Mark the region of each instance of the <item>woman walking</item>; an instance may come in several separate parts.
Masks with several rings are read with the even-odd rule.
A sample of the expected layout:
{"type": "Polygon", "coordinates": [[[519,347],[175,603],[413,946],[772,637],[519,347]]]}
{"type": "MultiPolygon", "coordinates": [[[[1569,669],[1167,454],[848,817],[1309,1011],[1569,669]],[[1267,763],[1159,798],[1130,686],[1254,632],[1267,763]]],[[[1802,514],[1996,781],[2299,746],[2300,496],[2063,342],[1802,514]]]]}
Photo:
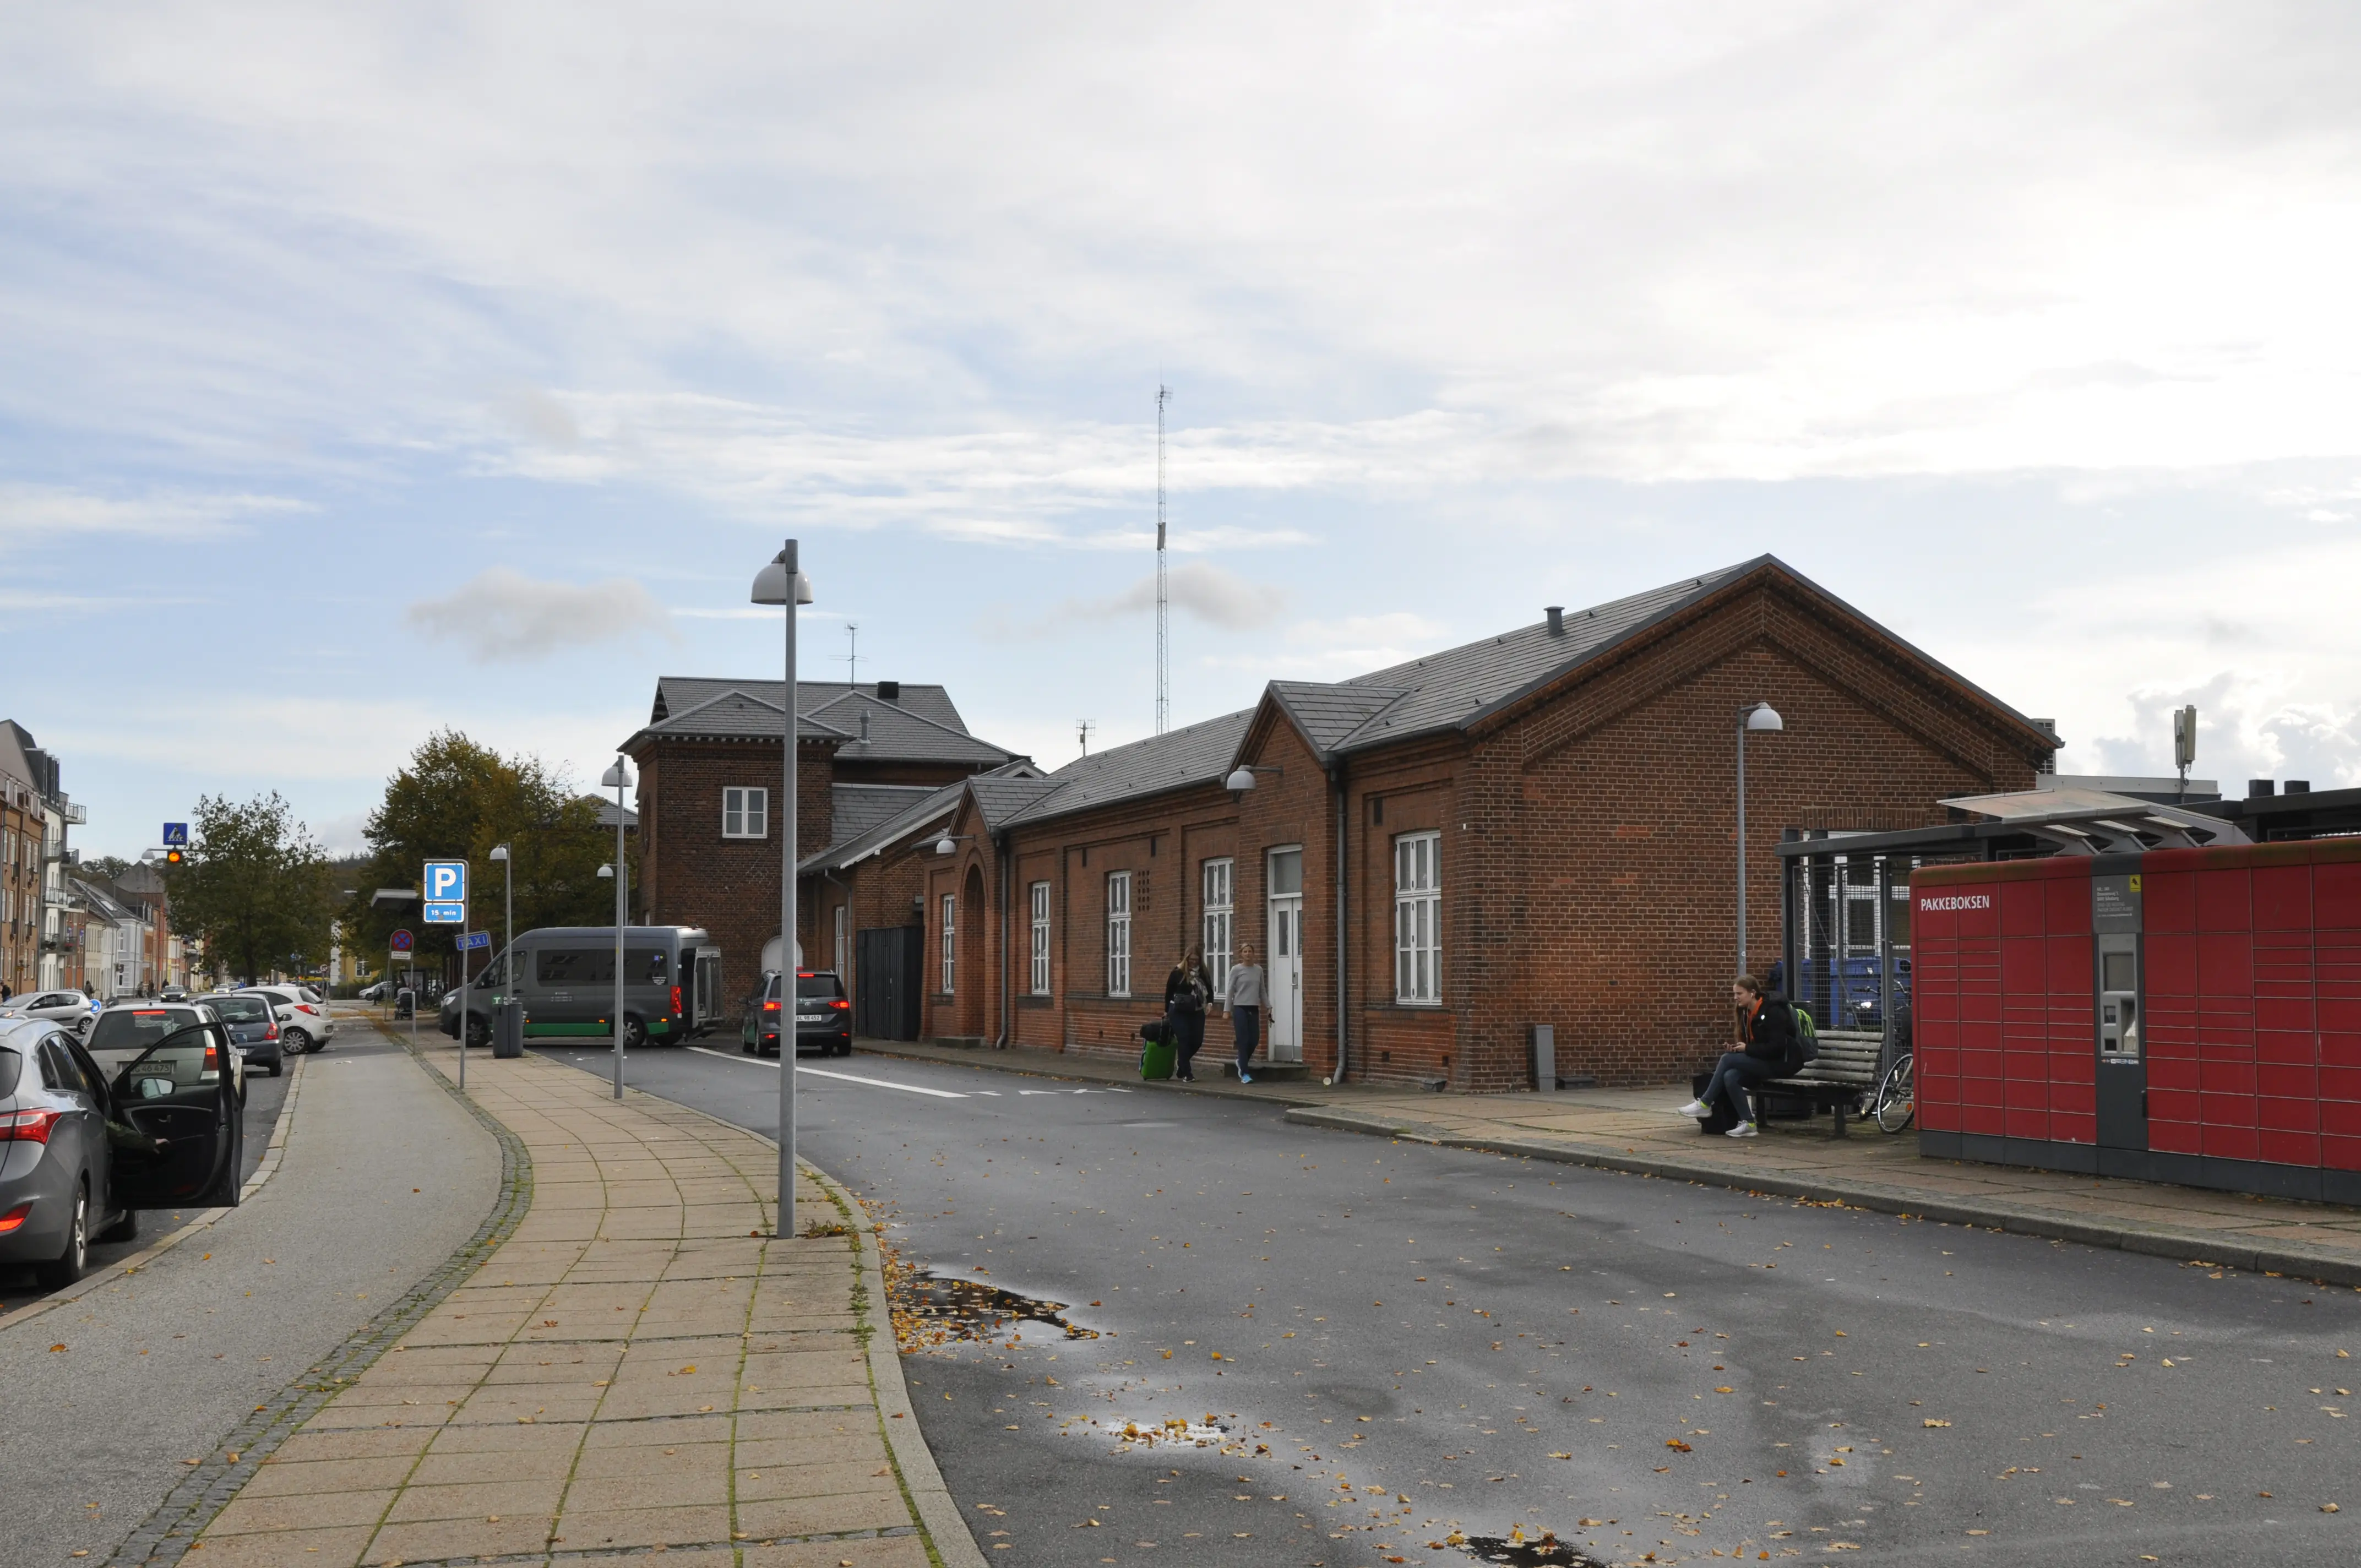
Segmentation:
{"type": "Polygon", "coordinates": [[[1204,1020],[1209,990],[1200,951],[1192,946],[1174,966],[1166,981],[1164,995],[1166,1016],[1173,1027],[1177,1054],[1177,1079],[1193,1082],[1191,1064],[1194,1054],[1202,1045],[1204,1020]]]}
{"type": "Polygon", "coordinates": [[[1237,1078],[1241,1083],[1252,1083],[1248,1067],[1258,1044],[1260,1017],[1265,999],[1265,971],[1254,959],[1253,946],[1242,943],[1228,975],[1224,999],[1234,1025],[1237,1078]]]}

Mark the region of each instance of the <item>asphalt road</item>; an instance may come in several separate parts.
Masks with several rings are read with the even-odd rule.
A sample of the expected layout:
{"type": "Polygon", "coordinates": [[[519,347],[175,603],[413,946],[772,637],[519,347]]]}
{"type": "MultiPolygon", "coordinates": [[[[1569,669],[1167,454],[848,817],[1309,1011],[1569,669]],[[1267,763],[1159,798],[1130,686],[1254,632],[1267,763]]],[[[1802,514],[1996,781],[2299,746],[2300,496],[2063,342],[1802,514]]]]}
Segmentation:
{"type": "Polygon", "coordinates": [[[500,1158],[498,1142],[400,1048],[348,1025],[327,1054],[309,1059],[282,1162],[270,1182],[206,1232],[73,1300],[17,1322],[0,1316],[0,1385],[8,1390],[8,1420],[0,1423],[0,1476],[6,1476],[9,1510],[0,1564],[65,1563],[73,1552],[102,1563],[184,1475],[183,1463],[207,1455],[246,1417],[445,1260],[476,1231],[500,1194],[500,1158]]]}
{"type": "MultiPolygon", "coordinates": [[[[243,1113],[244,1134],[241,1182],[252,1176],[267,1151],[290,1080],[288,1074],[274,1078],[258,1069],[247,1079],[247,1096],[243,1113]]],[[[177,1211],[156,1210],[140,1212],[138,1234],[128,1241],[93,1245],[89,1248],[90,1270],[96,1271],[121,1261],[185,1225],[201,1210],[177,1211]]],[[[0,1314],[41,1299],[45,1293],[35,1280],[29,1266],[0,1266],[0,1314]]]]}
{"type": "MultiPolygon", "coordinates": [[[[1053,1332],[905,1357],[922,1428],[995,1564],[1466,1563],[1427,1542],[1551,1530],[1606,1561],[1668,1563],[1721,1553],[1835,1562],[2319,1563],[2354,1552],[2361,1486],[2349,1391],[2361,1377],[2361,1292],[1706,1188],[1285,1125],[1270,1106],[1143,1085],[1132,1091],[863,1055],[803,1064],[800,1149],[889,1215],[905,1255],[938,1270],[1063,1304],[1101,1339],[1071,1341],[1053,1332]],[[1121,1441],[1113,1431],[1211,1415],[1249,1455],[1121,1441]]],[[[649,1049],[631,1060],[633,1084],[764,1133],[774,1131],[776,1066],[738,1057],[649,1049]]],[[[603,1073],[603,1052],[550,1051],[603,1073]]]]}

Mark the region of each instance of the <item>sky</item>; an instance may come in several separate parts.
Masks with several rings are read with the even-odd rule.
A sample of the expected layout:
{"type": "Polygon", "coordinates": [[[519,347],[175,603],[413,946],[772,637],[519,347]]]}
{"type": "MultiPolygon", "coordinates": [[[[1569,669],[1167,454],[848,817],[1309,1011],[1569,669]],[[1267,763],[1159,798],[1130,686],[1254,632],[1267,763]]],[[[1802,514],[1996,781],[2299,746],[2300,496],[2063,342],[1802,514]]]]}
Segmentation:
{"type": "Polygon", "coordinates": [[[331,849],[353,848],[388,773],[439,727],[597,779],[667,674],[776,677],[780,620],[747,603],[751,576],[792,534],[818,591],[801,632],[807,676],[882,678],[945,683],[974,731],[1049,764],[1152,732],[1157,387],[1166,405],[1175,724],[1247,706],[1271,677],[1339,677],[1770,552],[2024,712],[2059,718],[2068,773],[2168,773],[2172,707],[2200,707],[2198,776],[2361,784],[2361,9],[2335,5],[1730,4],[867,6],[216,4],[0,9],[0,707],[61,758],[86,850],[135,855],[205,795],[281,792],[331,849]]]}

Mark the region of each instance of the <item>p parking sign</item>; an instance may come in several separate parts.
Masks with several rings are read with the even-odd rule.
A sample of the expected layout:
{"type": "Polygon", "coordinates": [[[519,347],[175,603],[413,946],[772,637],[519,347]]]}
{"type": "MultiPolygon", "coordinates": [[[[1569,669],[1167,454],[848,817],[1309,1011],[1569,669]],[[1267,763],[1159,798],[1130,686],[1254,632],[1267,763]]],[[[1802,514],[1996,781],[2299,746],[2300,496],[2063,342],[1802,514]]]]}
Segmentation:
{"type": "Polygon", "coordinates": [[[467,917],[466,910],[467,865],[464,860],[425,861],[422,890],[423,915],[425,923],[464,925],[467,917]]]}

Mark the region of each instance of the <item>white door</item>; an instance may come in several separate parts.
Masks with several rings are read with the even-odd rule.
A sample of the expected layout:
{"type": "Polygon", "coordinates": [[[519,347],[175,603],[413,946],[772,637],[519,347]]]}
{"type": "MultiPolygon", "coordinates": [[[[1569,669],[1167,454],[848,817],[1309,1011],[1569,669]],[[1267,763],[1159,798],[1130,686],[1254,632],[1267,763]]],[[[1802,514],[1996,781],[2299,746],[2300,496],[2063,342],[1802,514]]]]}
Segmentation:
{"type": "Polygon", "coordinates": [[[1302,1061],[1302,942],[1301,850],[1296,849],[1272,851],[1268,859],[1268,961],[1269,1058],[1274,1062],[1302,1061]]]}

